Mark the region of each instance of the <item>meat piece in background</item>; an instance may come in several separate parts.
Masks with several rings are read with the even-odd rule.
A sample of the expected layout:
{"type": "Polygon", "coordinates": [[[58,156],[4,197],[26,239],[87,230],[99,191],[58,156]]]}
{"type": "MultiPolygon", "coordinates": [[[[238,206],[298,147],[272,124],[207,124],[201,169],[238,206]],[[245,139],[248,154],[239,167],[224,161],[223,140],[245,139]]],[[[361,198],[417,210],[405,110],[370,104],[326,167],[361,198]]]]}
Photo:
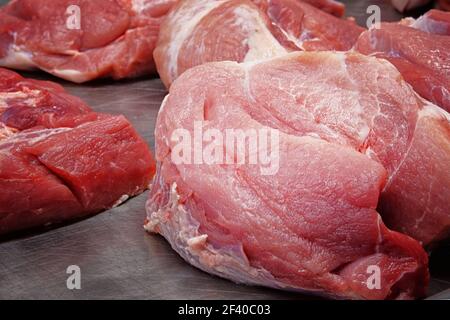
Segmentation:
{"type": "Polygon", "coordinates": [[[438,0],[438,4],[440,9],[448,11],[450,11],[450,0],[438,0]]]}
{"type": "Polygon", "coordinates": [[[41,0],[13,0],[0,9],[0,66],[21,70],[38,68],[61,78],[79,83],[102,77],[121,79],[156,73],[152,55],[156,44],[161,20],[176,0],[41,0]]]}
{"type": "MultiPolygon", "coordinates": [[[[158,116],[156,131],[157,172],[147,205],[146,230],[162,234],[180,255],[193,265],[206,271],[238,282],[357,299],[411,298],[423,295],[428,278],[426,254],[419,243],[408,236],[388,230],[375,208],[380,207],[382,216],[392,221],[401,216],[403,224],[395,226],[425,242],[441,240],[450,229],[449,205],[450,187],[450,144],[448,114],[417,95],[391,64],[383,60],[355,53],[299,52],[264,61],[245,63],[226,62],[208,63],[188,70],[174,82],[158,116]],[[278,143],[271,143],[271,153],[278,149],[278,171],[266,175],[260,170],[268,164],[239,162],[234,143],[230,146],[223,142],[217,146],[224,153],[218,162],[196,158],[198,148],[228,140],[224,137],[229,129],[251,132],[276,131],[279,135],[278,143]],[[381,270],[381,286],[377,291],[367,287],[368,267],[381,270]],[[202,130],[212,130],[205,140],[194,142],[187,138],[198,134],[198,122],[203,125],[202,130]],[[193,144],[191,149],[179,149],[187,144],[193,144]],[[184,130],[183,140],[179,134],[180,128],[184,130]]],[[[249,154],[267,154],[264,144],[253,145],[248,141],[249,154]]]]}
{"type": "Polygon", "coordinates": [[[431,2],[431,0],[391,0],[392,4],[398,11],[403,12],[411,10],[425,5],[431,2]]]}
{"type": "MultiPolygon", "coordinates": [[[[412,10],[428,4],[433,1],[431,0],[391,0],[393,6],[399,11],[403,13],[404,12],[412,10]]],[[[450,10],[450,0],[438,0],[437,3],[437,7],[440,9],[448,11],[450,10]]]]}
{"type": "Polygon", "coordinates": [[[404,78],[421,96],[448,111],[450,110],[450,36],[438,34],[432,34],[403,24],[395,23],[381,23],[380,28],[373,28],[363,33],[356,44],[355,49],[360,52],[367,55],[372,55],[389,60],[400,72],[404,78]]]}
{"type": "MultiPolygon", "coordinates": [[[[295,0],[298,1],[305,2],[328,13],[329,13],[338,17],[342,17],[344,15],[345,11],[345,5],[342,3],[338,1],[334,0],[295,0]]],[[[261,0],[256,0],[253,2],[257,2],[261,0]]]]}
{"type": "MultiPolygon", "coordinates": [[[[279,56],[291,51],[306,50],[310,51],[319,50],[348,50],[353,46],[360,34],[364,29],[358,26],[352,21],[337,18],[302,1],[294,0],[219,0],[215,1],[205,0],[186,0],[178,3],[169,14],[161,26],[161,31],[157,46],[154,53],[155,60],[160,77],[167,88],[181,74],[186,70],[192,67],[206,62],[230,60],[239,62],[263,59],[279,56]]],[[[324,2],[319,0],[316,5],[324,2]]]]}
{"type": "Polygon", "coordinates": [[[155,164],[148,147],[129,122],[122,116],[95,113],[78,98],[68,95],[59,85],[49,82],[24,79],[16,73],[0,68],[0,171],[0,235],[20,230],[62,222],[87,216],[115,206],[146,189],[155,171],[155,164]]]}
{"type": "Polygon", "coordinates": [[[450,12],[446,12],[438,10],[429,10],[427,13],[417,19],[410,18],[402,19],[401,24],[412,27],[419,30],[429,33],[433,34],[444,35],[450,36],[450,12]]]}

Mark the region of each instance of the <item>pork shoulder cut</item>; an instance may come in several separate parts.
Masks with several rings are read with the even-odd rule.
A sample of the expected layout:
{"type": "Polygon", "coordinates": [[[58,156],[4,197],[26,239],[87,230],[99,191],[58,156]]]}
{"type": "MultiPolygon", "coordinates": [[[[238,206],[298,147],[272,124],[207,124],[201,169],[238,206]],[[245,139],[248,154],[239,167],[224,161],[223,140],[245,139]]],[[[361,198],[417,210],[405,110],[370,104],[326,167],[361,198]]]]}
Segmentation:
{"type": "Polygon", "coordinates": [[[189,68],[206,62],[231,60],[239,62],[251,61],[273,57],[292,51],[305,50],[309,51],[320,50],[348,50],[353,46],[360,34],[364,29],[356,25],[354,21],[340,19],[325,12],[309,4],[314,2],[317,6],[322,1],[276,0],[184,0],[174,6],[162,24],[160,35],[154,54],[158,72],[167,88],[182,73],[189,68]]]}
{"type": "Polygon", "coordinates": [[[389,62],[355,53],[299,52],[264,61],[243,63],[227,62],[208,63],[188,70],[175,81],[161,107],[156,126],[156,144],[157,172],[147,204],[146,230],[163,235],[177,252],[191,264],[210,273],[238,282],[357,299],[414,298],[424,294],[428,279],[427,255],[417,240],[387,228],[377,210],[397,229],[408,233],[427,243],[444,237],[449,232],[450,144],[448,114],[417,95],[389,62]],[[267,173],[267,162],[250,161],[252,156],[265,154],[268,140],[278,169],[267,173]],[[228,145],[227,134],[231,129],[249,133],[239,148],[235,139],[228,145]],[[279,139],[251,140],[251,132],[276,132],[279,139]],[[369,285],[371,270],[379,270],[380,287],[369,285]],[[243,145],[248,148],[248,154],[238,156],[243,145]],[[206,133],[198,140],[199,128],[206,133]]]}
{"type": "Polygon", "coordinates": [[[16,69],[40,69],[67,80],[79,83],[102,77],[111,77],[117,79],[128,78],[156,72],[152,55],[156,44],[161,20],[176,0],[12,0],[0,10],[0,66],[16,69]]]}
{"type": "Polygon", "coordinates": [[[42,226],[87,216],[115,206],[146,189],[155,171],[155,166],[153,158],[146,143],[124,117],[95,113],[79,99],[68,94],[59,85],[49,82],[24,79],[16,73],[0,68],[0,235],[29,228],[42,226]]]}

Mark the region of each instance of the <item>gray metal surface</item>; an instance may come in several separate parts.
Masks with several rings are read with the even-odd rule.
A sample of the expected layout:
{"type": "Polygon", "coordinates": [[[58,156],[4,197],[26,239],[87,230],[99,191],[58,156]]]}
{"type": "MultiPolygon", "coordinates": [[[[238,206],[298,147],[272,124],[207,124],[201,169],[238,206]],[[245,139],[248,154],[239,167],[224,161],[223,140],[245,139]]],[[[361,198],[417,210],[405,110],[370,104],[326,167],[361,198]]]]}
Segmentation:
{"type": "MultiPolygon", "coordinates": [[[[140,299],[310,299],[313,297],[262,288],[238,285],[206,274],[192,267],[179,258],[162,237],[146,234],[142,227],[145,214],[144,206],[147,192],[130,200],[121,206],[84,220],[44,232],[24,235],[20,237],[0,242],[0,299],[123,299],[127,298],[140,299]],[[78,265],[81,269],[81,290],[68,290],[66,284],[67,277],[66,270],[69,265],[78,265]]],[[[153,149],[154,142],[154,126],[159,106],[166,92],[158,79],[143,79],[119,82],[99,81],[85,85],[76,85],[48,77],[40,73],[24,74],[36,78],[48,78],[63,84],[71,93],[82,98],[97,111],[125,114],[153,149]]],[[[450,288],[450,249],[439,250],[432,259],[436,270],[430,288],[430,296],[450,288]]],[[[368,3],[380,4],[385,6],[384,20],[394,20],[400,16],[380,1],[352,1],[347,11],[350,15],[357,16],[360,23],[364,22],[364,13],[368,3]]]]}

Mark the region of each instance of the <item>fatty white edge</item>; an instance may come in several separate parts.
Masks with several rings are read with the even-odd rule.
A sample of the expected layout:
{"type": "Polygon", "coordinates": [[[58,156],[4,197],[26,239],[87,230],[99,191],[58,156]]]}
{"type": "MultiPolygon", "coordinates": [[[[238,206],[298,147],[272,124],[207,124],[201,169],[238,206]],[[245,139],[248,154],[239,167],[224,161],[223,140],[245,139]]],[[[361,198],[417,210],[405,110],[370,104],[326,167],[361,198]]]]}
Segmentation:
{"type": "Polygon", "coordinates": [[[8,54],[4,58],[0,59],[0,67],[5,67],[20,70],[32,70],[37,68],[35,64],[32,60],[33,55],[29,52],[23,50],[18,47],[14,44],[9,47],[8,54]]]}
{"type": "Polygon", "coordinates": [[[0,141],[0,145],[4,143],[13,143],[19,140],[23,140],[23,138],[27,138],[27,142],[28,142],[32,144],[37,143],[53,135],[72,130],[72,128],[62,127],[60,128],[46,129],[24,132],[20,132],[16,133],[9,137],[5,139],[0,141]],[[32,136],[37,136],[35,137],[32,136]]]}
{"type": "Polygon", "coordinates": [[[287,53],[287,51],[278,41],[268,29],[265,23],[262,19],[259,12],[251,8],[242,5],[235,8],[233,12],[236,17],[235,24],[239,26],[244,30],[249,33],[243,44],[248,46],[249,49],[245,57],[244,62],[266,59],[282,55],[287,53]],[[251,23],[250,30],[248,30],[248,25],[251,20],[255,23],[251,23]]]}
{"type": "Polygon", "coordinates": [[[47,72],[63,79],[71,81],[77,83],[82,83],[88,81],[92,79],[92,76],[89,75],[89,73],[85,73],[78,71],[80,70],[68,69],[48,69],[40,68],[43,70],[47,72]]]}
{"type": "Polygon", "coordinates": [[[444,119],[450,122],[450,114],[445,110],[436,105],[429,101],[428,101],[421,97],[416,93],[417,97],[421,100],[422,100],[424,104],[423,108],[419,110],[419,118],[425,117],[429,117],[438,118],[444,119]]]}
{"type": "Polygon", "coordinates": [[[41,69],[47,72],[64,79],[78,83],[82,83],[91,79],[91,77],[77,70],[69,69],[48,69],[37,66],[33,61],[33,54],[29,52],[22,49],[13,43],[9,46],[8,54],[0,60],[0,67],[4,67],[18,70],[31,71],[29,70],[41,69]]]}
{"type": "Polygon", "coordinates": [[[178,57],[180,49],[186,39],[193,31],[199,22],[210,12],[227,1],[224,0],[218,1],[200,0],[193,4],[188,1],[176,11],[168,16],[166,19],[177,21],[172,26],[170,41],[166,52],[167,58],[168,72],[172,80],[177,77],[178,67],[178,57]],[[186,12],[195,12],[195,14],[186,14],[186,12]]]}
{"type": "MultiPolygon", "coordinates": [[[[166,206],[156,208],[153,206],[151,197],[146,203],[147,217],[147,222],[144,226],[145,230],[150,233],[159,233],[169,242],[174,250],[185,260],[192,265],[206,272],[220,277],[225,278],[237,283],[269,287],[279,289],[307,293],[336,298],[342,298],[342,297],[330,295],[323,290],[294,287],[278,281],[273,276],[270,272],[262,268],[252,267],[249,262],[242,249],[238,250],[230,248],[214,248],[208,241],[208,235],[199,232],[199,223],[179,201],[180,197],[177,191],[177,184],[173,183],[170,188],[169,195],[169,200],[166,206]]],[[[153,183],[159,183],[155,179],[153,183]]]]}
{"type": "Polygon", "coordinates": [[[113,204],[111,208],[115,208],[119,206],[130,198],[131,197],[127,194],[122,195],[114,204],[113,204]]]}

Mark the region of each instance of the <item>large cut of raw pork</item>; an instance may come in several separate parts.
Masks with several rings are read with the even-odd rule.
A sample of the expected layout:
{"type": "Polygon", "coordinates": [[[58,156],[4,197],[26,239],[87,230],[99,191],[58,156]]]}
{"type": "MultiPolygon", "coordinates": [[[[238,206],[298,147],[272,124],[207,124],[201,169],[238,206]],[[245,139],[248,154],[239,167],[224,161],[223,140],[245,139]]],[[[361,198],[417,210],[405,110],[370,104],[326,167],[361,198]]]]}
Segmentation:
{"type": "Polygon", "coordinates": [[[450,37],[447,33],[450,19],[447,14],[434,11],[408,26],[403,23],[381,23],[380,28],[372,28],[361,35],[355,47],[357,51],[389,60],[400,72],[406,81],[423,97],[450,112],[450,37]]]}
{"type": "Polygon", "coordinates": [[[152,56],[157,40],[161,20],[176,0],[13,0],[0,10],[0,66],[18,69],[40,69],[67,80],[80,83],[101,77],[126,78],[155,73],[155,67],[152,56]]]}
{"type": "Polygon", "coordinates": [[[428,278],[426,254],[418,241],[387,228],[379,214],[393,227],[429,244],[447,236],[450,229],[450,132],[449,117],[446,112],[418,96],[389,62],[355,53],[299,52],[264,61],[244,63],[226,62],[208,63],[188,70],[174,82],[160,110],[156,128],[156,144],[157,172],[147,205],[146,230],[162,234],[185,260],[203,270],[238,282],[319,293],[340,297],[372,299],[417,297],[423,295],[428,278]],[[249,154],[241,155],[236,140],[225,138],[230,129],[249,133],[243,144],[249,154]],[[371,270],[380,270],[381,284],[377,289],[368,285],[371,270]],[[268,144],[276,161],[250,161],[251,156],[271,153],[265,149],[268,144]],[[278,132],[278,141],[262,134],[255,143],[250,136],[269,131],[278,132]],[[262,171],[274,167],[279,170],[262,171]]]}
{"type": "Polygon", "coordinates": [[[323,9],[335,8],[328,1],[272,0],[184,0],[174,6],[162,24],[160,35],[154,55],[159,75],[167,88],[181,74],[186,70],[194,66],[213,61],[223,61],[228,60],[240,62],[249,61],[273,57],[292,51],[304,50],[308,51],[317,50],[347,50],[351,48],[364,29],[356,25],[354,21],[340,19],[325,12],[309,4],[312,3],[323,9]]]}
{"type": "Polygon", "coordinates": [[[25,79],[13,72],[0,68],[0,235],[27,228],[36,227],[83,217],[120,204],[129,197],[140,193],[145,190],[155,171],[155,164],[148,147],[125,117],[94,113],[90,108],[77,98],[69,95],[56,83],[25,79]]]}

